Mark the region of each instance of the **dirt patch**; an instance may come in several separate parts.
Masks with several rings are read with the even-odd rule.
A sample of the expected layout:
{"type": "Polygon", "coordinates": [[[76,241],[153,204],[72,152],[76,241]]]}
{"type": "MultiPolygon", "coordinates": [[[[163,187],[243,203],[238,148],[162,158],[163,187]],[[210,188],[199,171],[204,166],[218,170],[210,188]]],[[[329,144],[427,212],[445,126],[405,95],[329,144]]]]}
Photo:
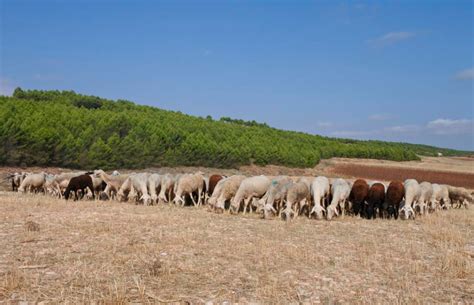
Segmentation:
{"type": "Polygon", "coordinates": [[[359,164],[337,164],[330,168],[329,171],[334,174],[376,180],[391,181],[396,180],[403,181],[409,178],[415,179],[419,181],[427,181],[433,183],[445,184],[473,189],[474,189],[474,174],[443,171],[438,171],[419,169],[408,168],[398,167],[400,168],[367,165],[359,164]]]}

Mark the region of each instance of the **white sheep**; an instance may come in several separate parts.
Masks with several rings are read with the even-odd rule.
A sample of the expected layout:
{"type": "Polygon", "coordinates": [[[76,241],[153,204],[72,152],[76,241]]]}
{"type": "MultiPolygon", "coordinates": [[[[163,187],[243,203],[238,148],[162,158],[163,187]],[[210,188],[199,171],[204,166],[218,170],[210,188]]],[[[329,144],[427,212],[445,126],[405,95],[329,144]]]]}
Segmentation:
{"type": "Polygon", "coordinates": [[[155,174],[151,174],[148,178],[147,185],[149,193],[151,198],[151,202],[153,203],[157,203],[158,202],[158,198],[157,191],[159,191],[161,186],[161,175],[154,173],[155,174]]]}
{"type": "Polygon", "coordinates": [[[319,176],[314,179],[311,185],[311,192],[313,199],[313,203],[314,205],[309,215],[311,217],[314,213],[317,219],[322,219],[324,215],[323,213],[326,212],[325,207],[325,201],[329,198],[330,192],[330,188],[329,179],[323,176],[319,176]]]}
{"type": "Polygon", "coordinates": [[[178,181],[175,193],[175,197],[173,201],[177,204],[180,202],[183,207],[185,204],[185,196],[189,195],[195,207],[201,205],[202,193],[205,185],[204,178],[201,172],[194,174],[186,174],[180,177],[178,181]],[[198,198],[197,203],[193,196],[194,191],[198,193],[198,198]]]}
{"type": "Polygon", "coordinates": [[[244,201],[244,206],[243,213],[245,214],[248,206],[250,202],[253,198],[260,198],[264,196],[269,187],[271,182],[269,178],[265,176],[261,175],[244,179],[240,184],[239,188],[236,194],[231,203],[230,209],[231,213],[237,213],[240,208],[242,200],[244,201]]]}
{"type": "Polygon", "coordinates": [[[43,172],[40,173],[32,174],[27,175],[23,180],[18,190],[20,192],[31,191],[29,192],[36,191],[44,191],[43,187],[45,183],[46,178],[46,174],[43,172]]]}
{"type": "Polygon", "coordinates": [[[401,203],[399,211],[400,217],[403,221],[411,218],[415,220],[415,213],[414,208],[421,195],[421,189],[419,183],[414,179],[408,179],[404,181],[405,195],[405,200],[401,203]]]}
{"type": "Polygon", "coordinates": [[[338,210],[338,206],[341,211],[342,217],[344,217],[345,209],[345,203],[349,197],[351,188],[349,184],[346,180],[342,179],[335,179],[331,186],[331,191],[332,199],[330,204],[327,208],[327,220],[331,220],[335,216],[339,216],[338,210]]]}
{"type": "Polygon", "coordinates": [[[310,185],[311,181],[306,179],[302,179],[295,183],[291,184],[288,189],[286,196],[286,204],[285,208],[282,213],[285,220],[291,219],[292,215],[296,217],[301,211],[302,207],[306,205],[311,199],[310,185]]]}
{"type": "Polygon", "coordinates": [[[211,197],[209,202],[214,206],[215,210],[219,213],[225,211],[225,204],[227,201],[231,201],[236,194],[242,182],[246,177],[242,175],[234,175],[227,178],[221,180],[218,184],[219,186],[221,183],[220,189],[216,195],[211,197]]]}
{"type": "Polygon", "coordinates": [[[270,217],[282,211],[282,206],[287,193],[289,187],[293,182],[291,178],[287,176],[279,176],[272,179],[269,187],[267,191],[263,197],[259,200],[257,208],[258,212],[263,212],[263,218],[265,219],[270,217]]]}
{"type": "Polygon", "coordinates": [[[424,215],[428,212],[428,208],[431,198],[433,194],[433,188],[431,183],[427,182],[424,182],[420,183],[420,196],[416,203],[414,205],[415,212],[419,213],[420,215],[424,215]]]}

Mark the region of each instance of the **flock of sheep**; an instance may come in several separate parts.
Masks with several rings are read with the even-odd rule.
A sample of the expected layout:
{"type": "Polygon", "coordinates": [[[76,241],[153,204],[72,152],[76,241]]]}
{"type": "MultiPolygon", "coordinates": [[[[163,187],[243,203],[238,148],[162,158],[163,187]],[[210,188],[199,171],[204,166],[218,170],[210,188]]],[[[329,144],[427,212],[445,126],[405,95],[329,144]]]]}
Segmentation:
{"type": "Polygon", "coordinates": [[[205,176],[202,172],[191,174],[171,174],[143,173],[121,174],[116,171],[109,175],[101,169],[90,172],[73,172],[54,175],[43,173],[15,173],[8,176],[11,181],[13,191],[26,192],[40,192],[68,200],[72,195],[75,200],[84,198],[106,200],[131,201],[147,205],[163,203],[172,203],[183,206],[188,203],[196,206],[207,204],[210,210],[220,213],[227,210],[231,213],[239,213],[256,212],[261,214],[263,218],[279,217],[286,220],[302,215],[312,218],[330,220],[335,217],[347,214],[368,218],[389,218],[414,219],[416,215],[421,215],[443,209],[466,207],[473,202],[473,194],[462,188],[425,182],[419,183],[413,179],[408,179],[404,182],[396,181],[385,183],[360,179],[353,181],[340,178],[312,177],[299,177],[279,176],[275,177],[234,175],[227,177],[220,175],[205,176]]]}

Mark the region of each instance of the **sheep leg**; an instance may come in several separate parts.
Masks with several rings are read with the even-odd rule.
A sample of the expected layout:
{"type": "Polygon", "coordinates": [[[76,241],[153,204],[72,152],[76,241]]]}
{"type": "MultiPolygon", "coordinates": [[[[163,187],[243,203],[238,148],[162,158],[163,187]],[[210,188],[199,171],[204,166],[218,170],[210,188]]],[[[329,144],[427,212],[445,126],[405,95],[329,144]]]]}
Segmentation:
{"type": "MultiPolygon", "coordinates": [[[[246,214],[248,206],[249,206],[249,204],[253,197],[251,196],[245,199],[244,200],[244,207],[243,214],[246,214]]],[[[251,210],[251,207],[250,208],[251,210]]]]}
{"type": "MultiPolygon", "coordinates": [[[[194,198],[192,191],[190,194],[189,192],[189,195],[191,198],[194,206],[196,207],[198,205],[199,201],[199,199],[197,203],[194,198]]],[[[200,196],[199,197],[200,199],[200,196]]]]}
{"type": "Polygon", "coordinates": [[[197,203],[199,207],[202,203],[201,202],[202,198],[201,197],[202,190],[200,187],[198,190],[198,201],[197,203]]]}

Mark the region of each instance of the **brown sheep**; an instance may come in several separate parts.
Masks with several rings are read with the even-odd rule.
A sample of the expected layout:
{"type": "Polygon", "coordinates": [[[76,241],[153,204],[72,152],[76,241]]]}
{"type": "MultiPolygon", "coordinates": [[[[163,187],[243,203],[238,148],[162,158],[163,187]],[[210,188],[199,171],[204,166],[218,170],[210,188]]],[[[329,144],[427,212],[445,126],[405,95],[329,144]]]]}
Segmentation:
{"type": "Polygon", "coordinates": [[[400,204],[404,197],[405,193],[405,189],[403,183],[399,181],[392,181],[389,185],[385,197],[384,210],[384,214],[386,214],[388,219],[389,218],[393,217],[398,220],[400,204]]]}
{"type": "Polygon", "coordinates": [[[363,179],[359,179],[354,182],[354,183],[352,187],[351,192],[349,196],[349,200],[352,204],[352,210],[355,216],[359,215],[359,213],[361,213],[369,192],[369,187],[368,183],[364,180],[363,179]]]}
{"type": "Polygon", "coordinates": [[[379,212],[379,216],[382,217],[383,204],[385,200],[385,186],[381,183],[375,183],[370,187],[367,199],[367,203],[364,210],[363,214],[367,219],[376,218],[376,210],[380,211],[379,212]]]}

